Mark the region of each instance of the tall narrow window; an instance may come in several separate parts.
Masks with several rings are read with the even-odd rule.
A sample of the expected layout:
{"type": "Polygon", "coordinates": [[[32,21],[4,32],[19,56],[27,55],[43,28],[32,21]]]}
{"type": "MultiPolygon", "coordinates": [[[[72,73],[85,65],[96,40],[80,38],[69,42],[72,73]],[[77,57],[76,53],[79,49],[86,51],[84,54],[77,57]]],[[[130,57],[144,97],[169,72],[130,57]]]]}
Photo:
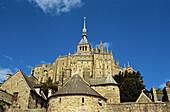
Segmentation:
{"type": "Polygon", "coordinates": [[[81,47],[80,45],[80,49],[81,51],[81,47]]]}
{"type": "Polygon", "coordinates": [[[84,103],[84,96],[82,99],[82,103],[84,103]]]}
{"type": "Polygon", "coordinates": [[[61,103],[61,98],[59,98],[59,103],[61,103]]]}
{"type": "Polygon", "coordinates": [[[43,106],[43,102],[41,102],[41,109],[43,106]]]}
{"type": "Polygon", "coordinates": [[[87,51],[87,46],[85,46],[85,51],[87,51]]]}
{"type": "Polygon", "coordinates": [[[36,103],[35,104],[37,109],[38,105],[38,99],[36,99],[36,103]]]}
{"type": "Polygon", "coordinates": [[[13,94],[14,98],[13,96],[13,101],[17,101],[18,97],[18,92],[14,92],[13,94]]]}

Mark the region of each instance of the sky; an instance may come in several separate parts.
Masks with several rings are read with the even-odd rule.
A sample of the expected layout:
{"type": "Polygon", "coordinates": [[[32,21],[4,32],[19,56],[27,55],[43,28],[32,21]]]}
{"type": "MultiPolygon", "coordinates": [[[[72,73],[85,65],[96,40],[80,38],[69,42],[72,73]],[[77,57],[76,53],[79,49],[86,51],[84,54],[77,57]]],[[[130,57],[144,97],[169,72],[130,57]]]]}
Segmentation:
{"type": "Polygon", "coordinates": [[[134,71],[139,71],[144,78],[144,83],[149,91],[151,87],[159,87],[163,88],[168,80],[170,80],[170,6],[170,0],[40,0],[0,0],[0,83],[4,80],[7,73],[13,74],[19,69],[23,71],[25,74],[30,75],[32,68],[39,64],[47,63],[51,63],[56,60],[59,55],[65,55],[76,52],[77,45],[81,38],[83,25],[83,17],[86,17],[87,29],[87,38],[90,44],[94,46],[99,44],[102,39],[105,48],[108,46],[113,53],[114,59],[120,62],[121,67],[127,66],[128,60],[134,71]]]}

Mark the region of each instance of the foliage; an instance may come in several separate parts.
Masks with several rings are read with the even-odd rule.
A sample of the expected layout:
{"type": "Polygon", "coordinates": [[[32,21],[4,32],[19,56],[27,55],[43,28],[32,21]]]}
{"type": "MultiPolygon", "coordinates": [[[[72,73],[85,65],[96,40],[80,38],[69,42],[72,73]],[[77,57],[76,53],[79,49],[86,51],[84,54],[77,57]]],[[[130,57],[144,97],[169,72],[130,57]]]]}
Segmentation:
{"type": "Polygon", "coordinates": [[[157,94],[159,94],[163,95],[163,90],[160,88],[159,87],[156,91],[157,94]]]}
{"type": "Polygon", "coordinates": [[[5,104],[5,103],[1,101],[0,102],[0,106],[6,105],[5,104]]]}
{"type": "Polygon", "coordinates": [[[120,94],[121,102],[131,102],[136,101],[139,96],[141,92],[141,89],[142,91],[145,87],[145,85],[143,83],[143,78],[139,72],[130,72],[124,71],[126,72],[121,72],[117,75],[116,75],[113,77],[119,85],[120,89],[120,94]]]}
{"type": "Polygon", "coordinates": [[[44,93],[46,96],[47,98],[48,96],[48,90],[51,89],[53,94],[55,92],[58,90],[58,82],[54,83],[52,81],[50,77],[49,78],[44,84],[43,82],[43,89],[42,89],[44,93]]]}

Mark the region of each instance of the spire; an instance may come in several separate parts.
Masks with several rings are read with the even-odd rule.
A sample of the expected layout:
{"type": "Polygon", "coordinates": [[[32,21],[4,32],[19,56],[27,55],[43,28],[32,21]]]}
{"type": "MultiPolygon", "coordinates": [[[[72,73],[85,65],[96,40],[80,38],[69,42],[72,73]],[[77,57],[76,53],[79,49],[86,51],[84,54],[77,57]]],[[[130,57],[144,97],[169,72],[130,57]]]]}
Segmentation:
{"type": "Polygon", "coordinates": [[[124,63],[124,68],[126,68],[125,64],[124,63]]]}
{"type": "Polygon", "coordinates": [[[128,62],[128,66],[126,67],[130,67],[129,60],[128,62]]]}
{"type": "Polygon", "coordinates": [[[97,45],[95,47],[95,51],[98,52],[97,45]]]}
{"type": "Polygon", "coordinates": [[[85,16],[84,19],[84,23],[83,32],[82,36],[86,35],[84,36],[86,36],[87,29],[86,28],[86,20],[85,22],[86,18],[85,16]]]}
{"type": "Polygon", "coordinates": [[[103,48],[102,41],[100,41],[100,53],[103,53],[103,48]]]}
{"type": "Polygon", "coordinates": [[[119,62],[118,60],[117,65],[119,67],[120,67],[119,62]]]}
{"type": "Polygon", "coordinates": [[[86,17],[84,17],[84,26],[82,32],[83,30],[82,38],[80,42],[78,43],[81,44],[88,44],[88,42],[86,32],[87,31],[85,21],[86,17]]]}
{"type": "Polygon", "coordinates": [[[111,49],[110,54],[112,54],[112,50],[111,49]]]}
{"type": "Polygon", "coordinates": [[[107,46],[107,54],[109,54],[109,51],[107,46]]]}
{"type": "Polygon", "coordinates": [[[92,45],[91,48],[92,53],[94,50],[92,45]]]}

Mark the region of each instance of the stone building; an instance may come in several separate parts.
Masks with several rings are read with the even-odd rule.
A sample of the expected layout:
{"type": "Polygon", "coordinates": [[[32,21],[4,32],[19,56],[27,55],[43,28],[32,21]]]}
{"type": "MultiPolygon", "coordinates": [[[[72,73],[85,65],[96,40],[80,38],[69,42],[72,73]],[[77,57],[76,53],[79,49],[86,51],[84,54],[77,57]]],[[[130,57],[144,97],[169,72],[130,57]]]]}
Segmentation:
{"type": "Polygon", "coordinates": [[[129,62],[127,67],[121,68],[119,65],[119,61],[115,62],[112,51],[109,52],[108,47],[105,51],[103,48],[102,42],[100,42],[100,47],[93,48],[89,43],[87,39],[85,19],[84,20],[84,24],[82,38],[77,46],[77,51],[73,54],[69,53],[68,55],[64,56],[60,56],[52,63],[47,64],[37,65],[33,68],[30,76],[26,76],[20,69],[12,75],[8,74],[6,76],[6,80],[1,84],[0,89],[0,102],[6,102],[3,108],[0,104],[0,111],[15,112],[71,112],[122,112],[170,112],[170,82],[167,82],[167,85],[164,89],[163,102],[158,100],[158,97],[156,93],[156,89],[154,88],[151,89],[151,97],[149,97],[142,91],[138,99],[134,102],[128,102],[122,103],[120,100],[120,93],[119,86],[112,76],[121,72],[125,72],[126,70],[129,72],[135,71],[130,67],[129,62]],[[42,83],[46,82],[49,77],[55,82],[59,82],[59,89],[55,94],[50,94],[47,99],[42,91],[42,83]]]}
{"type": "Polygon", "coordinates": [[[48,111],[51,112],[59,111],[68,112],[73,111],[71,112],[85,111],[89,111],[87,112],[94,111],[102,111],[104,112],[105,106],[105,102],[107,99],[102,96],[96,91],[90,87],[88,83],[76,73],[69,81],[64,84],[65,85],[49,98],[48,107],[48,111]]]}
{"type": "Polygon", "coordinates": [[[6,80],[2,83],[1,88],[1,94],[0,95],[1,96],[3,96],[3,101],[4,101],[11,105],[10,108],[11,112],[13,110],[17,110],[17,109],[21,110],[28,109],[26,110],[32,109],[41,110],[41,111],[46,109],[46,101],[47,99],[44,94],[41,90],[41,85],[37,80],[37,79],[32,76],[26,76],[22,71],[18,70],[17,72],[12,75],[7,74],[7,76],[6,80]],[[2,91],[6,91],[4,92],[2,92],[2,91]],[[11,102],[6,102],[9,101],[11,102]],[[5,94],[6,93],[8,94],[5,94]]]}
{"type": "Polygon", "coordinates": [[[119,64],[119,61],[115,61],[112,51],[109,52],[108,47],[107,49],[103,49],[102,41],[100,41],[100,45],[98,49],[97,44],[94,49],[93,46],[91,46],[87,39],[87,35],[86,22],[84,17],[84,25],[83,30],[82,37],[80,41],[77,45],[77,52],[76,52],[73,54],[69,53],[69,54],[64,56],[60,56],[54,61],[52,65],[49,63],[50,64],[45,64],[34,66],[36,67],[32,69],[32,71],[31,75],[35,76],[39,81],[44,82],[46,81],[48,77],[52,77],[50,78],[54,81],[52,82],[59,82],[60,86],[60,87],[77,71],[79,74],[81,76],[87,80],[90,78],[105,77],[109,74],[112,76],[119,73],[120,71],[123,72],[127,70],[129,72],[135,71],[130,67],[129,62],[127,67],[121,68],[119,64]]]}

